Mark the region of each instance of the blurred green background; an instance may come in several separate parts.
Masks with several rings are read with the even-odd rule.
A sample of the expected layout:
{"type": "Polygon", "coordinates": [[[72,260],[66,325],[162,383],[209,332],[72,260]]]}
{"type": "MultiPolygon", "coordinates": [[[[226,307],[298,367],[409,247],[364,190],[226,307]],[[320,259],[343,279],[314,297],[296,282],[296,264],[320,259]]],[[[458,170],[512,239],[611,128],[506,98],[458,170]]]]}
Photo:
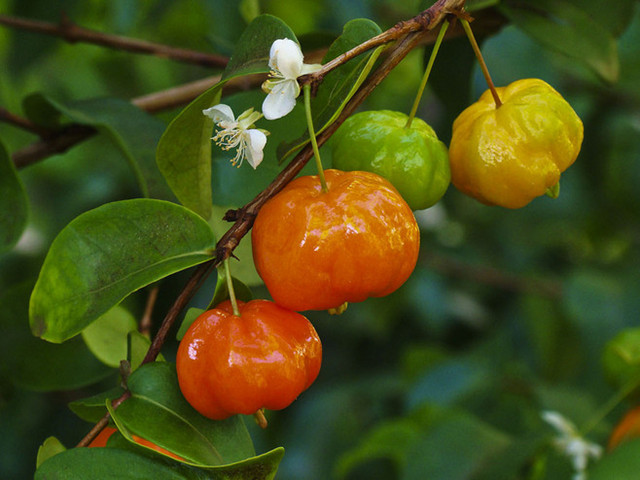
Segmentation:
{"type": "MultiPolygon", "coordinates": [[[[545,446],[552,431],[539,417],[543,410],[557,410],[579,426],[592,421],[621,385],[608,382],[601,361],[604,346],[621,331],[639,325],[640,300],[640,5],[635,0],[602,6],[602,2],[557,2],[580,6],[614,43],[604,57],[619,67],[618,75],[598,56],[578,47],[569,57],[572,38],[567,34],[565,48],[548,49],[531,30],[508,14],[512,2],[476,1],[478,31],[486,61],[497,86],[532,75],[546,80],[564,95],[585,122],[585,140],[578,161],[563,175],[559,199],[539,198],[523,209],[513,211],[482,205],[450,188],[438,206],[416,213],[422,232],[421,259],[411,279],[393,295],[350,306],[344,315],[308,314],[324,343],[324,362],[318,381],[287,410],[269,413],[270,427],[263,432],[248,422],[258,453],[282,445],[287,450],[278,474],[278,479],[391,479],[570,478],[571,462],[545,446]]],[[[19,170],[30,200],[30,222],[18,245],[0,258],[0,479],[31,478],[38,446],[53,434],[70,448],[91,428],[68,410],[68,402],[113,387],[118,372],[87,359],[85,377],[62,378],[63,365],[78,365],[86,353],[79,341],[53,360],[38,340],[27,338],[26,298],[54,236],[77,215],[106,202],[139,196],[126,160],[105,136],[97,136],[64,153],[19,170]],[[35,366],[50,363],[48,371],[35,366]]],[[[281,17],[310,49],[328,45],[349,19],[366,17],[385,29],[414,15],[431,2],[388,0],[272,0],[232,2],[225,0],[76,1],[0,0],[0,13],[56,22],[64,15],[85,28],[229,56],[253,9],[281,17]]],[[[71,44],[48,36],[0,27],[0,107],[23,116],[22,100],[36,91],[64,101],[107,97],[128,99],[213,75],[216,70],[79,43],[71,44]]],[[[486,88],[466,40],[458,38],[445,41],[419,112],[447,144],[454,117],[486,88]]],[[[421,76],[426,51],[417,48],[376,90],[363,108],[409,111],[421,76]]],[[[187,276],[182,273],[162,282],[153,321],[156,327],[187,276]]],[[[589,439],[604,445],[612,427],[632,402],[623,399],[589,433],[589,439]]],[[[0,138],[12,153],[37,140],[32,134],[0,122],[0,138]]],[[[144,309],[144,295],[129,298],[126,305],[138,318],[144,309]]],[[[206,307],[215,277],[191,303],[206,307]]],[[[180,108],[160,112],[157,117],[168,123],[180,108]]],[[[172,360],[177,345],[173,338],[162,353],[172,360]]],[[[256,298],[268,295],[262,286],[253,285],[256,298]]],[[[259,192],[241,192],[248,199],[259,192]]]]}

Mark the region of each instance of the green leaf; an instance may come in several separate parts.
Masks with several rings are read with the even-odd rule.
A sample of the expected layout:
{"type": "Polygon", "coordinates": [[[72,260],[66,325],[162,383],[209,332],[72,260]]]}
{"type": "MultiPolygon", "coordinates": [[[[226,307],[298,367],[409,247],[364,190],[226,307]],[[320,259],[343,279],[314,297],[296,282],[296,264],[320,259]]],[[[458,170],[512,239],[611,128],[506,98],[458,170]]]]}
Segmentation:
{"type": "Polygon", "coordinates": [[[195,308],[189,308],[186,313],[180,327],[178,332],[176,335],[176,340],[181,341],[184,336],[191,325],[196,319],[199,315],[205,312],[205,309],[195,308]]]}
{"type": "Polygon", "coordinates": [[[126,450],[114,448],[74,448],[61,453],[44,462],[35,473],[34,480],[80,480],[85,479],[120,480],[124,478],[137,479],[174,480],[199,480],[203,478],[198,471],[173,461],[159,461],[155,458],[126,450]]]}
{"type": "MultiPolygon", "coordinates": [[[[311,107],[316,134],[320,133],[334,121],[365,79],[384,47],[380,47],[376,49],[362,54],[326,75],[318,90],[316,97],[312,99],[311,107]]],[[[344,27],[343,32],[331,45],[323,61],[325,63],[382,32],[379,26],[369,19],[356,19],[348,22],[344,27]]],[[[278,158],[283,159],[309,142],[308,131],[305,131],[300,138],[283,144],[278,147],[278,158]]]]}
{"type": "Polygon", "coordinates": [[[606,82],[613,83],[617,80],[619,72],[619,65],[616,42],[612,34],[582,9],[564,0],[528,0],[515,4],[501,3],[499,8],[515,25],[547,48],[558,51],[568,56],[582,61],[606,82]]]}
{"type": "Polygon", "coordinates": [[[123,402],[117,410],[114,418],[119,426],[194,463],[211,466],[228,464],[240,461],[255,455],[252,443],[241,417],[235,416],[223,421],[213,421],[202,416],[190,406],[181,394],[174,365],[167,362],[144,364],[129,377],[128,384],[132,397],[123,402]]]}
{"type": "Polygon", "coordinates": [[[597,462],[589,469],[588,480],[637,480],[640,467],[640,439],[634,439],[620,445],[597,462]]]}
{"type": "Polygon", "coordinates": [[[111,389],[89,397],[73,401],[68,404],[69,409],[83,420],[94,423],[98,422],[107,412],[106,405],[107,400],[112,401],[120,397],[125,391],[122,387],[116,387],[111,389]]]}
{"type": "Polygon", "coordinates": [[[19,177],[9,154],[4,145],[0,141],[0,193],[0,236],[0,254],[8,250],[16,244],[26,227],[28,218],[28,199],[23,185],[19,177]]]}
{"type": "Polygon", "coordinates": [[[141,452],[142,447],[133,450],[107,447],[108,448],[74,448],[61,453],[44,462],[36,472],[34,480],[75,480],[98,479],[103,480],[142,479],[167,480],[272,480],[275,476],[280,461],[284,452],[282,448],[275,449],[259,456],[253,457],[242,462],[220,467],[196,468],[183,463],[168,459],[161,459],[156,455],[147,455],[141,452]]]}
{"type": "Polygon", "coordinates": [[[52,437],[48,437],[38,449],[36,461],[36,469],[46,460],[66,450],[63,444],[55,437],[51,436],[52,437]]]}
{"type": "Polygon", "coordinates": [[[78,123],[94,127],[113,141],[128,161],[135,174],[143,196],[169,200],[174,199],[159,171],[155,161],[156,146],[165,128],[165,123],[128,102],[113,98],[104,98],[65,102],[52,99],[41,94],[34,94],[26,100],[25,108],[27,115],[35,116],[34,121],[43,120],[47,123],[53,122],[52,115],[48,110],[53,108],[78,123]]]}
{"type": "Polygon", "coordinates": [[[178,114],[169,125],[159,141],[156,154],[156,161],[159,169],[179,201],[186,207],[192,210],[206,220],[211,216],[212,195],[211,188],[211,138],[214,126],[213,121],[202,113],[202,111],[220,102],[221,93],[224,82],[220,82],[199,96],[178,114]]]}
{"type": "Polygon", "coordinates": [[[86,327],[82,332],[82,337],[89,348],[98,359],[107,365],[113,367],[119,367],[120,361],[127,358],[127,337],[129,332],[136,329],[137,323],[132,314],[122,307],[117,305],[86,327]]]}
{"type": "MultiPolygon", "coordinates": [[[[160,139],[157,151],[156,160],[159,168],[173,192],[181,203],[205,219],[210,219],[212,212],[211,162],[213,122],[210,118],[203,115],[202,111],[220,102],[222,86],[232,78],[248,74],[269,72],[268,62],[270,47],[274,40],[285,37],[295,39],[293,32],[278,18],[268,15],[263,15],[256,18],[243,33],[238,41],[234,54],[231,58],[223,76],[223,80],[202,94],[194,100],[174,118],[160,139]]],[[[242,111],[234,110],[235,115],[240,115],[242,111]]]]}
{"type": "Polygon", "coordinates": [[[0,297],[0,353],[0,374],[7,377],[11,382],[23,388],[40,391],[71,390],[92,384],[113,374],[112,370],[97,360],[79,336],[63,344],[55,345],[34,337],[29,330],[28,304],[32,283],[15,285],[3,291],[0,297]]]}
{"type": "MultiPolygon", "coordinates": [[[[151,344],[150,338],[139,332],[134,330],[129,332],[127,336],[127,361],[129,362],[130,370],[133,371],[137,369],[142,363],[151,344]]],[[[160,352],[157,357],[156,361],[164,361],[164,358],[160,352]]]]}
{"type": "Polygon", "coordinates": [[[295,34],[282,20],[272,15],[264,14],[255,18],[248,26],[237,41],[236,46],[223,75],[223,81],[240,76],[259,73],[267,73],[271,70],[268,65],[271,46],[275,40],[285,38],[297,41],[295,34]]]}
{"type": "Polygon", "coordinates": [[[30,320],[33,333],[51,342],[61,342],[73,336],[110,309],[131,293],[161,278],[211,259],[214,253],[215,238],[208,224],[187,209],[169,202],[147,199],[135,199],[106,204],[79,216],[67,225],[54,240],[44,262],[30,301],[30,320]]]}

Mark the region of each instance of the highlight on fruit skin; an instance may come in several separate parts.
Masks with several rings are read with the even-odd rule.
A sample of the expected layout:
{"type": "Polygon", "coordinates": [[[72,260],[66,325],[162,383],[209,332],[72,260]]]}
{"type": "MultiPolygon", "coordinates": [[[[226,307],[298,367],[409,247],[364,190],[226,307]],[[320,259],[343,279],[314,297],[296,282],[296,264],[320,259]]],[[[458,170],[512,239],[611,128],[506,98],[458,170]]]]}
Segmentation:
{"type": "Polygon", "coordinates": [[[409,277],[416,266],[420,244],[420,233],[413,212],[395,188],[385,179],[371,172],[357,171],[346,172],[330,169],[324,172],[329,191],[322,192],[318,176],[304,176],[296,178],[262,207],[257,216],[252,229],[253,256],[257,270],[275,302],[286,308],[297,311],[334,309],[346,303],[360,302],[370,297],[386,296],[399,288],[409,277]]]}
{"type": "Polygon", "coordinates": [[[240,316],[235,315],[230,301],[226,301],[200,315],[189,328],[180,343],[176,357],[176,369],[181,392],[190,405],[202,415],[215,420],[222,420],[236,414],[252,415],[262,409],[279,410],[287,407],[304,391],[311,386],[319,374],[322,358],[322,345],[315,329],[303,315],[284,308],[268,300],[253,300],[246,303],[239,301],[238,305],[240,316]]]}
{"type": "Polygon", "coordinates": [[[520,208],[557,186],[561,175],[578,157],[583,139],[583,123],[573,109],[555,89],[541,79],[522,79],[496,90],[503,104],[497,108],[490,91],[485,91],[479,99],[460,114],[454,122],[449,154],[451,166],[452,182],[460,191],[488,205],[496,205],[508,208],[520,208]]]}
{"type": "Polygon", "coordinates": [[[449,186],[451,177],[447,147],[438,138],[432,127],[419,118],[413,118],[410,128],[406,128],[409,116],[401,112],[386,110],[360,112],[350,116],[331,138],[332,164],[337,170],[352,171],[356,170],[373,172],[389,180],[414,211],[429,208],[441,199],[449,186]]]}

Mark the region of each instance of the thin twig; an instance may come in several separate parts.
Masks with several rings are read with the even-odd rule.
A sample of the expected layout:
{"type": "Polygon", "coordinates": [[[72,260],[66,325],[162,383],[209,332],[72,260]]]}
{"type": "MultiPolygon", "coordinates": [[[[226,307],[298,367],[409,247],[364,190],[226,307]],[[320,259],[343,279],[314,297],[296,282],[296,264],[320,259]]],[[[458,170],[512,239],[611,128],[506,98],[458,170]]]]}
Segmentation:
{"type": "Polygon", "coordinates": [[[27,119],[19,116],[9,111],[2,107],[0,107],[0,122],[7,123],[39,136],[44,136],[50,133],[50,130],[40,126],[33,123],[27,119]]]}
{"type": "Polygon", "coordinates": [[[158,285],[154,285],[149,291],[145,308],[143,315],[141,319],[138,327],[138,331],[144,335],[149,336],[151,332],[152,322],[152,316],[159,290],[158,285]]]}
{"type": "Polygon", "coordinates": [[[82,42],[125,51],[156,56],[181,62],[214,68],[224,68],[228,62],[228,58],[224,56],[185,49],[101,32],[81,27],[64,17],[59,24],[4,15],[0,15],[0,24],[13,28],[59,37],[70,43],[82,42]]]}
{"type": "Polygon", "coordinates": [[[563,293],[562,283],[556,280],[526,277],[487,266],[470,264],[451,257],[432,254],[423,255],[423,261],[428,267],[445,275],[461,279],[470,280],[477,284],[489,285],[508,292],[519,293],[527,293],[553,299],[558,299],[562,297],[563,293]]]}
{"type": "MultiPolygon", "coordinates": [[[[303,168],[313,155],[313,149],[308,143],[287,165],[273,181],[250,202],[241,209],[233,213],[238,219],[220,239],[216,246],[216,257],[198,267],[167,313],[142,363],[155,361],[173,325],[181,312],[210,272],[230,256],[241,240],[249,231],[258,212],[264,203],[285,187],[303,168]]],[[[430,21],[425,22],[423,30],[413,31],[398,39],[397,43],[391,47],[386,57],[345,106],[335,122],[318,135],[317,141],[319,146],[323,145],[339,127],[412,49],[418,45],[426,31],[437,25],[444,17],[435,14],[450,5],[460,5],[461,0],[440,0],[429,9],[433,13],[424,16],[430,21]]],[[[80,443],[88,444],[92,440],[91,431],[80,443]]]]}

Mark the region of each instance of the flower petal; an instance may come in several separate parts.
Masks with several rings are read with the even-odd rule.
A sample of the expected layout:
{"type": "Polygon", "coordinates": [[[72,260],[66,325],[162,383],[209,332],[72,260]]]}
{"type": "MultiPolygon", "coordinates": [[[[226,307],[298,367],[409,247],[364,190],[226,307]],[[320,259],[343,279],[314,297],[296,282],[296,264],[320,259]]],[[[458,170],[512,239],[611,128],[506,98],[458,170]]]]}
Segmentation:
{"type": "Polygon", "coordinates": [[[226,122],[235,122],[235,118],[232,109],[228,105],[224,104],[219,104],[214,106],[207,109],[203,110],[203,114],[211,118],[215,123],[226,122]]]}
{"type": "Polygon", "coordinates": [[[321,64],[303,64],[301,70],[300,75],[304,75],[308,74],[313,73],[321,69],[323,65],[321,64]]]}
{"type": "Polygon", "coordinates": [[[249,164],[255,169],[262,162],[264,154],[263,151],[267,141],[266,135],[261,131],[257,129],[250,129],[245,132],[245,139],[247,144],[246,157],[249,164]]]}
{"type": "Polygon", "coordinates": [[[281,74],[284,79],[296,79],[300,74],[303,64],[303,55],[298,44],[292,40],[288,39],[280,39],[273,42],[270,51],[270,55],[269,66],[281,74]]]}
{"type": "Polygon", "coordinates": [[[296,99],[299,94],[300,90],[298,83],[294,80],[286,80],[275,84],[270,92],[265,99],[262,106],[262,111],[266,120],[272,120],[280,118],[286,115],[292,111],[296,103],[296,99]]]}

